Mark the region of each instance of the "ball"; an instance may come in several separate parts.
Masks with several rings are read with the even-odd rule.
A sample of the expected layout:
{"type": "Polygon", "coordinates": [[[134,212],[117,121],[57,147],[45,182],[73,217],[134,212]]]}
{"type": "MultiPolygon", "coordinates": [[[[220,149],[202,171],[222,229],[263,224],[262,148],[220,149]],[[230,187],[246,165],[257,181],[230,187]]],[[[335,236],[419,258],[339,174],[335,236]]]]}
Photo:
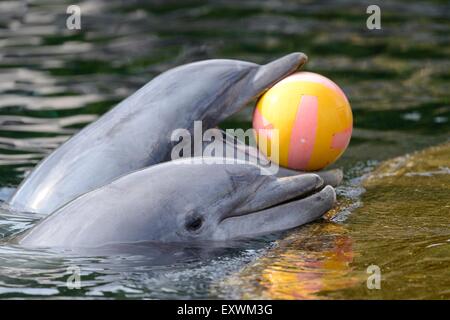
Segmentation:
{"type": "Polygon", "coordinates": [[[336,161],[345,151],[350,141],[353,124],[353,120],[351,108],[347,98],[341,89],[331,80],[321,75],[310,72],[298,72],[287,77],[276,84],[265,93],[258,101],[253,114],[253,126],[259,148],[268,158],[284,167],[297,170],[310,171],[320,170],[336,161]],[[273,135],[273,129],[277,129],[277,135],[273,135]],[[277,148],[278,152],[274,153],[273,148],[277,148]]]}

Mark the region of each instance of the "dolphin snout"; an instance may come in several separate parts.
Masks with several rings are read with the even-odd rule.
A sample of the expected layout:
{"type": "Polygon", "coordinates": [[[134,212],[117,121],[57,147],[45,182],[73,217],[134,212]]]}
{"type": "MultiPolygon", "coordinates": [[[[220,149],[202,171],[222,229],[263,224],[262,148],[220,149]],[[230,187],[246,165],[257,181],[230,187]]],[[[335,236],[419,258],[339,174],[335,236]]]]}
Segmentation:
{"type": "Polygon", "coordinates": [[[261,93],[268,89],[281,80],[296,71],[306,63],[308,58],[304,53],[299,52],[295,52],[275,60],[259,67],[253,77],[252,85],[255,92],[261,93]]]}
{"type": "Polygon", "coordinates": [[[249,197],[245,203],[232,213],[229,215],[231,216],[247,214],[278,205],[287,201],[302,197],[302,198],[311,193],[318,190],[323,187],[324,181],[318,174],[303,174],[299,175],[279,178],[261,186],[258,190],[249,197]]]}
{"type": "Polygon", "coordinates": [[[214,236],[216,240],[245,237],[285,230],[297,227],[304,224],[311,222],[319,218],[332,208],[336,200],[336,195],[333,187],[329,185],[324,186],[324,180],[319,176],[315,174],[301,174],[301,175],[279,178],[261,186],[237,209],[225,217],[219,224],[214,236]]]}
{"type": "Polygon", "coordinates": [[[249,237],[291,229],[308,223],[318,219],[333,207],[336,200],[336,195],[333,187],[327,186],[320,191],[306,197],[285,202],[275,206],[248,214],[228,218],[224,220],[219,224],[215,234],[215,240],[249,237]]]}

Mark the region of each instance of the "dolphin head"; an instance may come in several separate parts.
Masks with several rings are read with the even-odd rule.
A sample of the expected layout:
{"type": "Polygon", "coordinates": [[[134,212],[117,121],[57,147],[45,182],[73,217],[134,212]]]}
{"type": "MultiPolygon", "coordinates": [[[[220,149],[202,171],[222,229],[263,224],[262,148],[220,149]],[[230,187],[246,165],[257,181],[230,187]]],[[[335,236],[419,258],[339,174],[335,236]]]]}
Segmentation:
{"type": "Polygon", "coordinates": [[[261,174],[262,167],[247,163],[219,164],[192,164],[189,158],[165,163],[135,172],[118,179],[107,185],[81,196],[50,215],[20,238],[19,242],[24,245],[50,247],[93,247],[116,243],[129,243],[146,241],[171,242],[217,241],[256,236],[261,234],[290,229],[312,221],[320,217],[332,207],[335,200],[335,193],[333,188],[329,186],[323,187],[323,180],[316,174],[306,174],[281,178],[261,174]]]}
{"type": "Polygon", "coordinates": [[[247,68],[247,72],[240,81],[237,81],[232,90],[231,89],[228,95],[239,97],[233,101],[235,102],[228,101],[222,108],[222,112],[218,113],[220,116],[218,120],[219,122],[227,118],[241,109],[241,108],[254,99],[260,96],[271,87],[284,78],[301,68],[307,61],[307,56],[303,53],[299,52],[295,52],[282,57],[263,65],[254,65],[254,67],[247,68]]]}
{"type": "Polygon", "coordinates": [[[248,103],[262,94],[279,81],[297,70],[307,62],[307,56],[297,51],[263,65],[238,60],[226,59],[212,59],[186,64],[172,69],[157,77],[158,81],[151,81],[148,86],[170,83],[174,85],[161,87],[158,95],[166,102],[168,97],[173,97],[174,101],[170,101],[169,105],[179,105],[185,101],[196,101],[186,105],[183,112],[191,114],[192,120],[203,120],[206,127],[213,127],[241,109],[248,103]],[[182,101],[175,93],[184,90],[182,101]]]}
{"type": "Polygon", "coordinates": [[[167,217],[175,228],[172,233],[166,235],[166,241],[199,241],[210,240],[217,241],[258,236],[262,234],[290,229],[318,219],[332,207],[335,201],[335,192],[331,186],[324,187],[324,182],[321,177],[315,174],[307,174],[278,178],[272,175],[262,175],[260,167],[247,163],[200,165],[189,170],[189,175],[183,175],[190,190],[181,197],[172,200],[172,217],[167,217]],[[191,184],[195,180],[195,185],[191,184]]]}

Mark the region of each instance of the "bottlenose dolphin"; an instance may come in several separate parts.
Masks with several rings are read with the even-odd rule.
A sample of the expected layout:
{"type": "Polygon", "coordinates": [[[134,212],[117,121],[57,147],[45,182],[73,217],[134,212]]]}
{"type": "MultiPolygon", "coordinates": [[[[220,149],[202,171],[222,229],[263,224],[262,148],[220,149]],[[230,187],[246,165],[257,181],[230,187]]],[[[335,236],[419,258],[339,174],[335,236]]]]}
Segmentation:
{"type": "Polygon", "coordinates": [[[18,243],[24,246],[75,248],[107,246],[112,244],[146,242],[176,242],[219,241],[253,236],[293,228],[317,219],[329,210],[335,201],[335,192],[331,186],[323,187],[323,181],[317,174],[307,174],[278,178],[272,175],[261,175],[261,167],[250,163],[238,162],[231,164],[193,164],[187,159],[166,162],[133,172],[117,179],[106,185],[78,197],[42,220],[18,239],[18,243]]]}
{"type": "Polygon", "coordinates": [[[48,214],[80,195],[106,184],[127,173],[165,161],[170,160],[170,151],[174,144],[171,140],[171,133],[176,129],[183,128],[191,131],[195,120],[202,120],[204,129],[213,127],[242,108],[250,101],[261,94],[276,82],[294,72],[307,61],[303,53],[292,53],[265,65],[235,60],[208,60],[184,65],[165,72],[158,76],[97,120],[86,127],[58,148],[40,163],[22,183],[9,201],[10,207],[15,210],[48,214]]]}

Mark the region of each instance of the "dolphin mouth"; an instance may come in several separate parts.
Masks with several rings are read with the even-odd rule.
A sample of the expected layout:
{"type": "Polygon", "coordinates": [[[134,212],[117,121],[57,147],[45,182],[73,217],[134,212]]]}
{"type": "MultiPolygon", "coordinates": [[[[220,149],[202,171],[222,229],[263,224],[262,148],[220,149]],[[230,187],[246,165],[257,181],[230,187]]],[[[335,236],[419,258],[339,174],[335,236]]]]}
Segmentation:
{"type": "Polygon", "coordinates": [[[305,53],[298,52],[294,52],[259,67],[253,75],[251,83],[253,87],[252,91],[261,94],[268,89],[284,78],[297,71],[307,62],[308,58],[305,53]]]}
{"type": "Polygon", "coordinates": [[[242,206],[233,212],[225,216],[219,223],[215,235],[216,240],[236,238],[244,238],[291,229],[313,221],[321,217],[332,208],[336,200],[336,195],[333,187],[328,185],[324,186],[324,180],[317,175],[313,174],[305,174],[292,177],[279,178],[257,190],[251,198],[242,206]]]}

